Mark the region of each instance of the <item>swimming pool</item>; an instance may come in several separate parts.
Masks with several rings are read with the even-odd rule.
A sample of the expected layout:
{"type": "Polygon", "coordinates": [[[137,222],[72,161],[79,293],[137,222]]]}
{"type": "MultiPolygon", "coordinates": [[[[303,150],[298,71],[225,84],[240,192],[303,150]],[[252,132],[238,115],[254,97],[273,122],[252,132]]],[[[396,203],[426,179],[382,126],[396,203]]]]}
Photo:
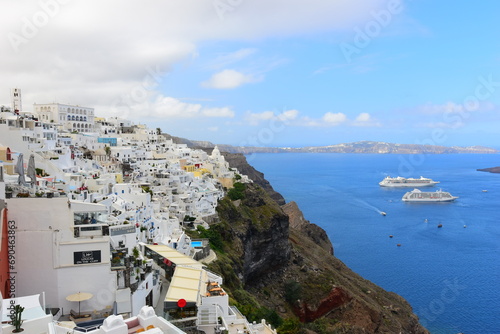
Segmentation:
{"type": "Polygon", "coordinates": [[[192,241],[191,244],[192,247],[202,247],[203,245],[202,246],[202,241],[192,241]]]}

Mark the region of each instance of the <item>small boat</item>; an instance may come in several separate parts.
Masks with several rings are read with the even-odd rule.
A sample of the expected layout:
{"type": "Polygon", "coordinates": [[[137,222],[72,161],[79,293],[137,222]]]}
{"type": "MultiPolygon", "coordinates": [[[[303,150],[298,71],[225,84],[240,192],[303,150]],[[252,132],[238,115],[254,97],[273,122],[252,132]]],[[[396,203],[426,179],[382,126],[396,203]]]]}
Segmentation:
{"type": "Polygon", "coordinates": [[[437,226],[438,228],[442,228],[443,225],[442,224],[438,224],[437,226]]]}
{"type": "Polygon", "coordinates": [[[386,216],[387,215],[386,212],[382,212],[384,211],[380,212],[380,213],[382,216],[386,216]]]}
{"type": "Polygon", "coordinates": [[[482,190],[482,192],[488,192],[488,190],[482,190]]]}
{"type": "Polygon", "coordinates": [[[424,222],[427,223],[428,223],[428,219],[424,219],[424,222]]]}
{"type": "Polygon", "coordinates": [[[401,247],[401,244],[397,244],[398,247],[401,247]]]}
{"type": "Polygon", "coordinates": [[[393,238],[393,235],[389,235],[390,238],[393,238]]]}

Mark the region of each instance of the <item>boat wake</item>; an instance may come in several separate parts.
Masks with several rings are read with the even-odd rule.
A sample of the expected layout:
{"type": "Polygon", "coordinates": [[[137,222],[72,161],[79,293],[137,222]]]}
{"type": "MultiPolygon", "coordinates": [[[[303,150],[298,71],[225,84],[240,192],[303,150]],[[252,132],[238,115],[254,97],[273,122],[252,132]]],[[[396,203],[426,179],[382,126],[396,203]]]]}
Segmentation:
{"type": "Polygon", "coordinates": [[[359,203],[363,207],[367,208],[376,212],[382,215],[385,215],[385,212],[378,208],[374,206],[367,202],[360,199],[355,199],[355,201],[359,203]]]}
{"type": "MultiPolygon", "coordinates": [[[[333,187],[329,186],[322,186],[323,190],[325,191],[337,193],[342,193],[342,197],[355,206],[371,210],[376,212],[381,215],[385,216],[386,212],[363,200],[355,197],[353,194],[342,192],[339,190],[333,187]]],[[[311,196],[323,197],[324,195],[323,193],[319,192],[313,192],[315,193],[310,193],[311,196]]]]}

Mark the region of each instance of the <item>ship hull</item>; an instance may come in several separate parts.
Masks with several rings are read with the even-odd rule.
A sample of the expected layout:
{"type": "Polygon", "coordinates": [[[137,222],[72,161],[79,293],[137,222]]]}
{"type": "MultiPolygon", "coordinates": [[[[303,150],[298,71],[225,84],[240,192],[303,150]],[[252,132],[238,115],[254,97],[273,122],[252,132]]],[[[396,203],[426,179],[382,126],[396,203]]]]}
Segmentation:
{"type": "Polygon", "coordinates": [[[408,192],[402,197],[402,201],[407,202],[433,203],[436,202],[449,202],[453,201],[459,197],[450,195],[450,193],[439,190],[435,192],[423,192],[415,188],[412,192],[408,192]]]}
{"type": "Polygon", "coordinates": [[[380,182],[379,185],[383,187],[424,187],[433,186],[439,182],[425,183],[384,183],[380,182]]]}
{"type": "Polygon", "coordinates": [[[429,187],[439,183],[439,182],[428,178],[420,177],[419,179],[415,178],[393,177],[388,176],[382,180],[379,184],[380,186],[385,187],[399,188],[410,187],[416,188],[421,187],[429,187]]]}
{"type": "Polygon", "coordinates": [[[450,202],[454,201],[454,200],[459,197],[455,197],[451,198],[433,199],[402,199],[403,201],[408,202],[415,202],[424,203],[443,202],[450,202]]]}

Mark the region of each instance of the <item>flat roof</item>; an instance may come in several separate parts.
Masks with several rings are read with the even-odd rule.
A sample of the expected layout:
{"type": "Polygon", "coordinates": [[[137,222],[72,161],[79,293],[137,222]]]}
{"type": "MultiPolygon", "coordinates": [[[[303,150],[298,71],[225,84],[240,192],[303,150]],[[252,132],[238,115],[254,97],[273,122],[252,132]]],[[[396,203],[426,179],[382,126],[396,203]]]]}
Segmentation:
{"type": "Polygon", "coordinates": [[[187,266],[201,269],[205,266],[198,261],[195,260],[190,257],[180,253],[176,250],[168,246],[164,245],[146,245],[144,246],[155,252],[161,256],[167,259],[176,264],[176,266],[187,266]]]}
{"type": "Polygon", "coordinates": [[[202,293],[205,293],[206,287],[207,274],[205,270],[198,268],[176,267],[175,271],[165,298],[164,302],[172,302],[176,303],[179,299],[184,299],[188,302],[193,302],[197,304],[200,302],[202,293]]]}
{"type": "Polygon", "coordinates": [[[91,203],[79,201],[70,201],[71,203],[71,207],[74,213],[96,212],[107,212],[107,208],[105,205],[97,203],[91,203]]]}
{"type": "Polygon", "coordinates": [[[165,297],[164,302],[175,303],[180,299],[184,299],[188,302],[192,302],[198,304],[201,302],[201,296],[206,293],[206,283],[208,280],[207,272],[203,269],[204,265],[188,256],[180,253],[176,250],[166,245],[143,245],[163,257],[168,259],[176,265],[175,270],[165,297]]]}

